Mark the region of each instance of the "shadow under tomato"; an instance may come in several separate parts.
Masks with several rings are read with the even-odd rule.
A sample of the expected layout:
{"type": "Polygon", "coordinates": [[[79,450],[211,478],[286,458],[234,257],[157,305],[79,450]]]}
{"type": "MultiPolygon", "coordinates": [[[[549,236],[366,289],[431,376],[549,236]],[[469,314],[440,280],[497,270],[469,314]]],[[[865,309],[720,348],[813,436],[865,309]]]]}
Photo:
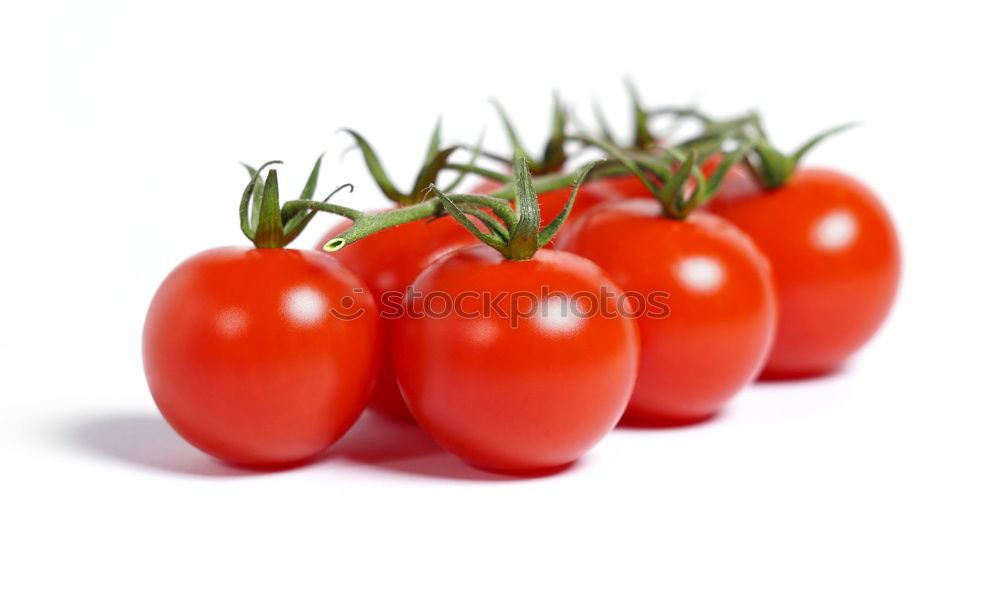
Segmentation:
{"type": "Polygon", "coordinates": [[[416,424],[387,417],[367,410],[344,438],[333,446],[334,457],[395,472],[430,477],[458,480],[481,481],[506,481],[530,479],[560,474],[570,469],[572,465],[543,472],[519,474],[501,474],[477,468],[468,464],[443,449],[435,442],[416,424]]]}
{"type": "Polygon", "coordinates": [[[823,370],[804,372],[787,373],[773,372],[764,372],[752,383],[756,385],[794,384],[825,380],[841,376],[850,371],[850,365],[839,365],[836,367],[823,370]]]}
{"type": "Polygon", "coordinates": [[[659,421],[647,419],[641,419],[632,417],[625,413],[616,426],[616,429],[631,430],[667,430],[695,428],[712,424],[716,422],[724,417],[724,411],[718,413],[689,420],[681,420],[659,421]]]}
{"type": "Polygon", "coordinates": [[[245,468],[223,463],[199,451],[186,442],[155,412],[148,416],[122,412],[123,413],[91,417],[69,425],[59,432],[60,437],[76,448],[93,456],[101,457],[153,470],[203,477],[235,477],[250,476],[288,468],[265,470],[245,468]]]}
{"type": "Polygon", "coordinates": [[[61,441],[86,454],[150,470],[200,477],[221,478],[248,477],[321,465],[326,461],[339,459],[397,473],[456,480],[485,481],[505,481],[543,477],[567,471],[566,467],[542,473],[509,475],[495,473],[473,467],[442,449],[418,425],[384,417],[368,410],[341,440],[315,458],[288,466],[263,468],[238,466],[222,462],[196,449],[185,441],[153,410],[148,416],[125,411],[115,414],[98,415],[61,427],[57,434],[61,441]]]}

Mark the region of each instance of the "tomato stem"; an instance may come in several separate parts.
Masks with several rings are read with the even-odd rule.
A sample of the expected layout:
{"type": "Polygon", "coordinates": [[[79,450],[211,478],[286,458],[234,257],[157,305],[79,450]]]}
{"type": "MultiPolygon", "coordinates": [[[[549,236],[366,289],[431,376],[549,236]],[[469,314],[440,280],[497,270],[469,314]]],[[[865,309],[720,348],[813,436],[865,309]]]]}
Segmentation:
{"type": "MultiPolygon", "coordinates": [[[[536,159],[528,155],[516,130],[512,121],[499,101],[495,99],[491,101],[498,113],[512,149],[515,155],[520,152],[525,158],[532,175],[537,175],[558,172],[562,170],[568,158],[565,148],[568,113],[557,92],[554,92],[550,135],[547,140],[541,157],[536,159]]],[[[490,154],[490,158],[503,162],[510,163],[511,159],[490,154]]]]}
{"type": "MultiPolygon", "coordinates": [[[[344,129],[355,141],[362,154],[367,167],[378,187],[389,200],[402,205],[412,205],[423,201],[430,185],[436,182],[442,170],[447,169],[449,158],[460,149],[471,149],[457,145],[441,149],[441,124],[440,119],[436,124],[431,136],[423,163],[409,192],[404,192],[397,188],[386,172],[382,163],[374,149],[366,139],[354,130],[344,129]]],[[[482,134],[478,145],[472,149],[472,156],[468,164],[472,166],[480,154],[482,134]]],[[[468,171],[462,171],[459,176],[452,182],[451,187],[456,186],[465,176],[468,171]]]]}
{"type": "Polygon", "coordinates": [[[731,119],[721,119],[715,118],[695,108],[677,107],[666,107],[650,113],[663,114],[693,118],[702,123],[703,130],[702,134],[684,143],[684,147],[697,147],[702,144],[720,143],[735,136],[751,144],[742,162],[763,189],[774,189],[782,186],[789,180],[804,156],[817,145],[828,138],[855,126],[855,122],[839,125],[818,134],[807,141],[791,154],[784,154],[771,143],[765,131],[759,113],[753,112],[731,119]]]}
{"type": "Polygon", "coordinates": [[[646,108],[642,103],[637,86],[630,78],[627,77],[623,80],[632,114],[632,133],[631,142],[627,141],[620,145],[600,105],[595,101],[593,105],[595,119],[598,125],[598,131],[603,141],[614,144],[621,149],[633,153],[655,151],[660,145],[660,141],[653,133],[650,127],[650,119],[659,114],[646,108]]]}
{"type": "Polygon", "coordinates": [[[753,125],[756,131],[754,138],[754,147],[744,161],[746,166],[761,185],[766,189],[774,189],[782,186],[790,179],[802,158],[819,143],[832,136],[855,126],[855,122],[839,125],[815,135],[790,155],[783,154],[772,145],[765,134],[759,117],[755,113],[753,125]]]}
{"type": "Polygon", "coordinates": [[[653,135],[649,127],[649,115],[641,102],[637,87],[631,79],[625,78],[625,85],[633,113],[634,132],[633,137],[632,147],[637,150],[648,150],[657,147],[657,140],[653,135]]]}
{"type": "Polygon", "coordinates": [[[552,239],[568,217],[583,179],[598,162],[592,162],[576,173],[573,191],[564,208],[554,221],[542,228],[540,217],[540,208],[531,177],[529,163],[523,152],[516,152],[514,162],[515,180],[514,184],[516,208],[512,208],[508,199],[477,195],[447,195],[432,187],[444,207],[460,224],[481,241],[500,252],[508,260],[519,261],[530,260],[540,247],[552,239]],[[502,221],[503,225],[487,215],[472,215],[486,224],[485,232],[467,216],[471,212],[462,209],[458,203],[483,205],[489,207],[502,221]]]}
{"type": "MultiPolygon", "coordinates": [[[[346,215],[355,222],[343,232],[323,246],[324,251],[337,251],[372,234],[394,226],[419,220],[438,217],[449,214],[441,196],[435,196],[417,204],[382,212],[370,214],[351,209],[351,215],[346,215]]],[[[570,187],[576,185],[580,177],[586,178],[586,175],[578,171],[570,174],[553,174],[534,177],[530,181],[535,192],[542,193],[570,187]]],[[[516,197],[516,191],[512,183],[487,195],[462,195],[458,202],[452,202],[461,208],[468,209],[470,204],[493,209],[488,203],[499,201],[505,204],[516,197]]],[[[598,162],[584,168],[589,172],[598,162]]],[[[307,207],[306,203],[301,203],[300,207],[307,207]]]]}
{"type": "Polygon", "coordinates": [[[684,220],[699,205],[710,199],[719,188],[726,173],[738,161],[744,158],[750,146],[745,143],[734,151],[727,154],[707,182],[698,167],[701,157],[695,149],[689,149],[685,152],[674,149],[664,149],[664,158],[652,159],[647,156],[630,155],[613,143],[584,135],[573,137],[602,150],[640,179],[648,191],[661,205],[663,216],[673,219],[684,220]],[[690,188],[690,180],[694,180],[694,188],[690,188]]]}

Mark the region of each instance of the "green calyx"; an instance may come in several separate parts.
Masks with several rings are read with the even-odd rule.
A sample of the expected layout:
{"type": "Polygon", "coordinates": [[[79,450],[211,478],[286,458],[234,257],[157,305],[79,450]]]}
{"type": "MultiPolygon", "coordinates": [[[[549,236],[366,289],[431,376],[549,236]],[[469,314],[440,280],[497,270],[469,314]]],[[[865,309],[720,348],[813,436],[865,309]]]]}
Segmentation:
{"type": "Polygon", "coordinates": [[[698,134],[676,144],[676,148],[687,150],[694,150],[697,154],[707,156],[717,151],[728,142],[735,139],[744,139],[748,125],[756,121],[756,115],[752,113],[731,118],[722,119],[712,117],[695,107],[664,107],[649,112],[653,115],[671,115],[677,122],[692,118],[702,126],[698,134]]]}
{"type": "Polygon", "coordinates": [[[680,145],[682,147],[697,149],[702,148],[708,149],[717,148],[723,143],[733,138],[739,139],[751,145],[743,162],[761,186],[767,189],[777,188],[785,184],[791,177],[803,157],[818,144],[830,137],[857,125],[853,123],[843,124],[822,132],[810,139],[791,154],[785,155],[772,145],[765,132],[760,117],[756,112],[730,119],[721,119],[713,117],[695,108],[669,107],[655,112],[669,114],[679,118],[693,118],[701,123],[703,130],[699,135],[680,145]]]}
{"type": "Polygon", "coordinates": [[[625,83],[633,113],[633,136],[632,147],[640,151],[653,149],[657,147],[658,143],[649,126],[650,115],[642,104],[637,88],[631,79],[627,79],[625,83]]]}
{"type": "Polygon", "coordinates": [[[243,193],[240,204],[240,223],[243,234],[258,248],[284,248],[301,233],[320,209],[348,216],[355,210],[325,202],[345,187],[353,191],[351,184],[342,185],[328,195],[324,201],[314,203],[313,199],[317,185],[322,159],[322,154],[316,161],[298,200],[280,205],[277,171],[269,168],[266,179],[262,179],[262,172],[269,166],[282,163],[277,160],[270,161],[256,169],[244,164],[250,175],[250,180],[243,193]]]}
{"type": "MultiPolygon", "coordinates": [[[[553,95],[553,102],[550,133],[540,158],[533,158],[528,154],[512,121],[504,108],[498,100],[491,101],[498,113],[509,141],[515,157],[519,154],[524,157],[531,173],[535,175],[560,172],[569,158],[565,149],[568,118],[567,110],[556,91],[553,95]]],[[[501,162],[510,163],[511,158],[492,154],[484,154],[489,158],[501,162]]]]}
{"type": "MultiPolygon", "coordinates": [[[[441,122],[438,121],[432,133],[424,160],[410,191],[404,193],[391,181],[373,147],[357,131],[345,129],[354,139],[375,182],[386,197],[390,200],[404,206],[416,204],[424,200],[427,196],[430,186],[436,182],[441,172],[447,168],[455,168],[449,164],[449,158],[462,147],[456,145],[441,149],[441,122]]],[[[462,171],[460,175],[446,189],[454,189],[465,176],[466,171],[462,171]]],[[[477,149],[467,166],[472,166],[478,153],[477,149]]]]}
{"type": "MultiPolygon", "coordinates": [[[[354,223],[324,245],[323,249],[328,252],[337,251],[378,232],[397,225],[449,215],[441,190],[436,190],[436,195],[417,204],[375,213],[367,213],[334,205],[310,202],[289,203],[285,206],[314,207],[349,217],[354,223]]],[[[475,217],[488,227],[491,234],[496,234],[503,240],[509,239],[509,229],[516,225],[517,219],[508,202],[517,199],[517,191],[512,179],[508,178],[506,184],[488,195],[450,195],[450,203],[466,214],[475,217]]],[[[616,176],[626,171],[619,165],[605,161],[599,161],[580,170],[569,174],[555,173],[531,178],[531,186],[537,194],[573,187],[592,176],[616,176]],[[586,173],[596,164],[603,167],[590,175],[586,173]]],[[[544,245],[555,233],[559,226],[553,221],[547,234],[540,236],[540,244],[544,245]]],[[[562,214],[559,218],[560,224],[566,219],[562,214]]],[[[483,170],[473,168],[473,173],[483,170]]]]}
{"type": "Polygon", "coordinates": [[[855,126],[855,123],[843,124],[822,132],[810,139],[789,155],[783,154],[772,145],[768,139],[758,115],[752,113],[752,121],[747,125],[749,129],[748,139],[752,142],[752,147],[744,162],[762,187],[769,189],[774,189],[782,186],[790,179],[802,158],[812,149],[821,142],[832,136],[855,126]]]}
{"type": "Polygon", "coordinates": [[[699,155],[708,154],[719,149],[726,143],[734,139],[750,144],[743,161],[760,185],[766,189],[772,189],[782,186],[789,180],[803,157],[815,146],[829,137],[855,126],[851,123],[840,125],[814,136],[792,153],[788,155],[782,153],[771,144],[763,128],[760,116],[755,112],[732,118],[721,119],[710,115],[694,107],[666,107],[659,109],[644,111],[645,116],[670,115],[678,119],[693,119],[701,124],[702,131],[696,136],[676,145],[677,148],[695,152],[699,155]]]}
{"type": "Polygon", "coordinates": [[[730,168],[746,156],[750,145],[744,144],[725,154],[722,161],[707,179],[698,167],[708,156],[721,150],[713,149],[701,151],[692,148],[682,149],[669,148],[663,149],[663,155],[655,158],[636,154],[630,155],[612,143],[587,137],[577,137],[586,142],[599,148],[640,179],[652,196],[660,203],[663,215],[672,219],[683,220],[701,204],[707,201],[717,192],[730,168]]]}
{"type": "Polygon", "coordinates": [[[432,187],[445,210],[482,242],[497,250],[508,260],[519,261],[531,259],[538,250],[551,241],[569,216],[580,185],[588,173],[599,162],[593,162],[580,169],[575,175],[572,193],[560,214],[546,226],[541,226],[540,209],[527,158],[521,153],[516,153],[514,161],[514,197],[516,206],[512,207],[509,200],[493,196],[462,194],[447,194],[432,187]],[[489,210],[495,215],[490,215],[484,208],[489,210]],[[472,218],[481,222],[478,226],[472,218]]]}
{"type": "Polygon", "coordinates": [[[660,143],[650,127],[650,121],[657,113],[649,110],[642,104],[638,90],[633,81],[626,78],[624,82],[632,114],[632,135],[630,141],[620,145],[611,128],[601,108],[595,101],[594,106],[594,113],[601,139],[605,142],[613,144],[621,150],[633,152],[649,152],[659,149],[660,143]]]}

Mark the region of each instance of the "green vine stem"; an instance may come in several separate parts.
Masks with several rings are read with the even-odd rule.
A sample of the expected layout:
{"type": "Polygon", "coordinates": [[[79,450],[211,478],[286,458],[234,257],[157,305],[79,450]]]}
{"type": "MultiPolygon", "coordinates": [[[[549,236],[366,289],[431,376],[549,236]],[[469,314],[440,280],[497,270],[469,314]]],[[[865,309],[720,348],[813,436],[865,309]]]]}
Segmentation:
{"type": "Polygon", "coordinates": [[[771,144],[763,128],[761,120],[757,114],[753,114],[753,120],[752,125],[755,132],[752,136],[753,146],[744,161],[745,166],[749,169],[760,185],[766,189],[773,189],[781,187],[790,179],[803,157],[817,145],[832,136],[856,126],[853,122],[835,126],[816,135],[807,141],[791,154],[785,155],[771,144]]]}
{"type": "Polygon", "coordinates": [[[448,163],[445,168],[462,172],[467,175],[472,174],[480,176],[484,178],[493,180],[503,184],[512,183],[513,177],[509,174],[480,167],[470,164],[448,163]]]}
{"type": "MultiPolygon", "coordinates": [[[[323,246],[325,251],[336,251],[370,235],[393,226],[461,212],[466,223],[469,215],[481,221],[494,247],[504,246],[507,256],[518,259],[538,248],[532,241],[550,239],[558,225],[528,232],[525,228],[535,228],[509,209],[509,201],[532,201],[537,194],[573,187],[573,200],[583,181],[636,174],[662,205],[665,215],[683,220],[694,207],[706,200],[718,189],[726,172],[739,159],[748,157],[746,145],[728,154],[712,176],[705,180],[698,167],[699,162],[722,147],[722,139],[695,147],[625,152],[613,143],[584,135],[562,135],[561,139],[595,147],[610,155],[612,159],[594,162],[573,173],[547,173],[518,181],[516,176],[524,170],[531,175],[531,163],[524,151],[515,146],[514,176],[476,166],[477,146],[469,163],[449,162],[449,156],[463,146],[441,149],[439,122],[433,132],[423,166],[410,193],[403,193],[390,181],[375,151],[359,133],[348,131],[355,139],[375,180],[386,196],[407,206],[378,213],[370,213],[328,202],[344,185],[321,202],[313,199],[323,156],[318,158],[299,198],[278,206],[277,175],[273,169],[262,180],[262,170],[280,161],[272,161],[255,170],[247,167],[251,177],[240,205],[241,228],[257,247],[282,247],[295,238],[318,211],[333,213],[350,219],[355,223],[323,246]],[[469,173],[502,182],[504,186],[487,195],[444,195],[469,173]],[[458,170],[460,177],[442,190],[433,183],[442,169],[458,170]],[[533,192],[525,192],[525,181],[533,192]]],[[[633,89],[629,87],[637,113],[643,113],[633,89]]],[[[803,152],[826,136],[822,135],[805,146],[803,152]]],[[[566,219],[561,213],[559,224],[566,219]]],[[[562,115],[556,111],[556,122],[562,115]]]]}
{"type": "Polygon", "coordinates": [[[669,115],[678,120],[687,119],[693,119],[701,124],[701,133],[676,144],[674,148],[685,149],[692,149],[700,153],[705,152],[711,153],[718,150],[726,143],[733,139],[746,138],[748,127],[757,122],[757,115],[752,112],[732,118],[723,119],[715,118],[694,107],[664,107],[648,111],[650,115],[669,115]]]}
{"type": "MultiPolygon", "coordinates": [[[[480,154],[482,134],[476,148],[467,148],[457,145],[441,149],[441,122],[438,120],[432,133],[423,162],[412,187],[409,192],[403,192],[392,182],[375,150],[367,140],[358,132],[350,129],[344,129],[354,140],[361,152],[367,167],[378,187],[389,200],[404,206],[416,204],[423,200],[430,185],[436,182],[441,171],[448,168],[450,157],[459,149],[468,149],[472,151],[471,160],[464,166],[472,166],[480,154]]],[[[467,173],[460,171],[460,175],[450,183],[448,189],[454,189],[464,178],[467,173]]]]}
{"type": "MultiPolygon", "coordinates": [[[[677,150],[666,150],[659,156],[638,153],[629,155],[613,144],[586,136],[569,137],[598,148],[612,156],[612,160],[601,160],[585,167],[587,173],[581,175],[580,171],[567,174],[556,173],[534,177],[531,181],[535,193],[542,193],[568,188],[587,181],[637,174],[646,184],[650,191],[664,206],[665,215],[682,220],[699,204],[705,201],[717,190],[730,167],[746,154],[746,146],[727,155],[711,177],[705,180],[695,163],[702,156],[696,156],[694,151],[683,153],[677,150]],[[695,190],[690,194],[685,191],[688,177],[693,177],[696,183],[695,190]],[[680,169],[672,170],[680,162],[680,169]]],[[[330,204],[307,201],[292,201],[287,207],[327,211],[348,217],[355,222],[323,246],[324,251],[337,251],[357,241],[387,228],[401,224],[448,214],[445,203],[438,194],[419,203],[397,209],[371,214],[330,204]]],[[[506,182],[503,187],[487,195],[463,195],[457,199],[451,196],[453,202],[469,214],[476,207],[487,207],[497,213],[490,205],[517,199],[517,188],[508,176],[471,165],[455,165],[461,170],[506,182]]]]}
{"type": "Polygon", "coordinates": [[[601,107],[596,101],[593,105],[594,115],[602,141],[613,144],[621,150],[634,154],[644,152],[651,152],[659,149],[660,143],[650,127],[650,121],[656,114],[645,107],[641,101],[637,85],[629,78],[625,78],[624,83],[629,104],[632,114],[632,132],[631,141],[620,145],[601,107]]]}
{"type": "Polygon", "coordinates": [[[774,147],[768,138],[759,114],[755,111],[729,119],[720,119],[693,107],[666,107],[649,111],[650,115],[672,115],[679,118],[691,118],[701,122],[703,130],[701,134],[679,145],[685,148],[718,148],[721,144],[734,137],[748,141],[752,144],[743,160],[744,165],[763,188],[772,189],[780,187],[788,181],[805,155],[817,145],[832,136],[856,126],[856,123],[846,123],[821,132],[807,141],[791,154],[784,154],[774,147]]]}
{"type": "MultiPolygon", "coordinates": [[[[328,242],[323,247],[324,251],[337,251],[355,242],[384,229],[404,223],[447,215],[448,212],[440,196],[435,196],[420,203],[397,209],[371,214],[352,209],[348,211],[336,211],[327,204],[310,201],[293,202],[286,205],[305,209],[314,207],[319,210],[327,210],[350,218],[355,222],[342,233],[328,242]]],[[[571,187],[577,184],[580,170],[569,174],[553,174],[536,177],[531,180],[532,186],[537,194],[571,187]]],[[[486,202],[499,201],[507,202],[516,198],[516,187],[510,184],[487,195],[463,195],[463,202],[488,206],[486,202]],[[490,199],[476,202],[475,198],[490,199]]]]}
{"type": "Polygon", "coordinates": [[[511,157],[505,157],[492,154],[488,156],[493,160],[507,164],[512,164],[512,158],[520,154],[526,159],[529,169],[533,175],[538,175],[558,172],[562,170],[568,159],[565,147],[566,141],[566,129],[568,121],[568,113],[557,92],[553,96],[553,101],[550,133],[541,156],[536,159],[529,155],[511,119],[502,105],[498,100],[490,101],[497,111],[513,152],[511,157]]]}
{"type": "Polygon", "coordinates": [[[614,144],[583,135],[577,135],[577,139],[602,150],[640,179],[650,193],[661,205],[663,216],[678,220],[684,220],[699,205],[707,201],[717,192],[730,168],[746,156],[752,144],[745,143],[725,155],[710,177],[706,179],[698,166],[706,154],[695,150],[664,149],[664,157],[656,160],[637,156],[631,156],[614,144]],[[694,188],[689,186],[694,180],[694,188]]]}

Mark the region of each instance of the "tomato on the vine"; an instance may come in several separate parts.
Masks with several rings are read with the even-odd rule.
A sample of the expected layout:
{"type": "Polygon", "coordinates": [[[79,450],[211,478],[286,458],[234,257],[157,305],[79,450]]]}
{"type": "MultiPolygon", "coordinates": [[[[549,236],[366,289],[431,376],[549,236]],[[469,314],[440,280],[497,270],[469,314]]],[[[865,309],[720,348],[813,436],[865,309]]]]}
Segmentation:
{"type": "Polygon", "coordinates": [[[835,371],[877,331],[891,308],[900,278],[901,259],[898,238],[888,213],[875,194],[856,180],[837,171],[816,169],[795,170],[776,187],[763,189],[749,171],[734,168],[716,197],[706,205],[708,210],[729,220],[749,235],[772,263],[778,296],[779,314],[776,339],[762,376],[769,378],[805,377],[835,371]]]}
{"type": "MultiPolygon", "coordinates": [[[[465,248],[440,259],[418,276],[405,312],[393,328],[396,371],[401,391],[418,423],[440,444],[473,465],[502,472],[532,472],[558,468],[575,461],[611,430],[622,415],[636,376],[638,341],[634,323],[615,301],[603,300],[623,293],[595,264],[567,252],[537,249],[550,239],[563,220],[540,230],[538,206],[523,157],[517,167],[518,205],[516,212],[502,199],[497,206],[508,207],[505,232],[474,231],[487,245],[465,248]]],[[[450,212],[460,220],[461,212],[446,198],[450,212]]]]}
{"type": "MultiPolygon", "coordinates": [[[[401,305],[406,291],[417,275],[439,258],[462,247],[478,244],[478,240],[450,217],[425,221],[415,221],[386,229],[367,238],[362,242],[330,255],[363,279],[374,295],[375,303],[381,312],[391,311],[401,305]]],[[[391,340],[387,334],[382,343],[382,357],[369,403],[372,408],[398,419],[413,420],[398,389],[390,348],[391,340]]],[[[318,250],[353,224],[347,220],[333,227],[316,246],[318,250]]]]}
{"type": "MultiPolygon", "coordinates": [[[[374,294],[380,312],[391,311],[400,305],[408,287],[420,272],[440,257],[462,247],[473,245],[479,242],[448,215],[438,219],[422,220],[387,228],[342,251],[331,252],[327,255],[336,259],[362,278],[374,294]]],[[[414,204],[426,198],[428,190],[456,148],[438,149],[440,126],[434,132],[427,155],[411,193],[404,194],[390,182],[371,146],[361,135],[351,132],[363,154],[370,171],[383,192],[398,208],[414,204]]],[[[382,358],[369,404],[371,408],[400,420],[413,420],[398,390],[391,354],[391,339],[387,334],[382,343],[382,358]]],[[[330,229],[316,246],[320,250],[330,241],[352,226],[352,220],[343,220],[330,229]]]]}
{"type": "Polygon", "coordinates": [[[566,252],[539,250],[531,260],[509,261],[486,245],[463,249],[436,262],[417,278],[407,316],[395,326],[396,371],[401,389],[417,421],[444,447],[472,464],[495,470],[518,472],[555,468],[575,461],[612,429],[623,412],[635,379],[637,340],[633,322],[611,305],[608,314],[587,317],[579,314],[591,307],[572,303],[574,297],[600,297],[602,292],[620,296],[621,292],[595,264],[566,252]],[[436,302],[450,303],[456,308],[443,317],[427,315],[437,309],[436,302]],[[481,308],[475,317],[462,317],[481,308]]]}
{"type": "MultiPolygon", "coordinates": [[[[548,225],[559,216],[573,191],[571,186],[537,194],[541,213],[541,222],[548,225]]],[[[597,180],[580,186],[572,208],[571,217],[579,216],[585,211],[606,201],[607,195],[601,182],[602,180],[597,180]]],[[[496,191],[504,187],[503,183],[492,179],[483,181],[472,188],[471,192],[475,194],[488,194],[496,191]]]]}
{"type": "MultiPolygon", "coordinates": [[[[499,103],[494,102],[509,140],[512,149],[524,158],[532,175],[536,177],[561,172],[568,158],[566,150],[566,135],[567,111],[556,94],[553,101],[552,124],[542,155],[536,159],[528,156],[513,123],[499,103]]],[[[537,193],[537,200],[540,207],[542,224],[549,224],[559,216],[574,190],[572,186],[537,193]]],[[[578,215],[607,199],[602,185],[603,180],[595,180],[579,186],[573,206],[572,216],[578,215]]],[[[506,185],[502,182],[492,178],[483,180],[471,189],[472,194],[488,194],[498,191],[506,185]]]]}
{"type": "Polygon", "coordinates": [[[664,216],[661,204],[652,199],[612,201],[583,214],[571,223],[557,240],[557,246],[594,261],[625,291],[649,297],[658,292],[669,292],[667,313],[647,313],[638,318],[641,351],[638,377],[626,416],[637,421],[668,425],[698,422],[714,416],[724,404],[758,374],[773,338],[776,314],[774,292],[768,263],[744,234],[721,218],[696,211],[682,221],[664,216]]]}
{"type": "Polygon", "coordinates": [[[150,391],[163,416],[182,437],[205,452],[231,463],[255,466],[277,466],[301,462],[322,452],[352,425],[363,409],[374,378],[379,327],[373,297],[359,278],[334,261],[318,253],[283,248],[312,216],[307,210],[291,216],[283,226],[278,207],[276,175],[272,169],[264,186],[252,179],[243,201],[244,231],[256,247],[207,249],[183,262],[168,275],[155,294],[146,317],[143,335],[143,362],[150,391]],[[253,190],[264,190],[258,216],[248,217],[245,208],[253,190]]]}

